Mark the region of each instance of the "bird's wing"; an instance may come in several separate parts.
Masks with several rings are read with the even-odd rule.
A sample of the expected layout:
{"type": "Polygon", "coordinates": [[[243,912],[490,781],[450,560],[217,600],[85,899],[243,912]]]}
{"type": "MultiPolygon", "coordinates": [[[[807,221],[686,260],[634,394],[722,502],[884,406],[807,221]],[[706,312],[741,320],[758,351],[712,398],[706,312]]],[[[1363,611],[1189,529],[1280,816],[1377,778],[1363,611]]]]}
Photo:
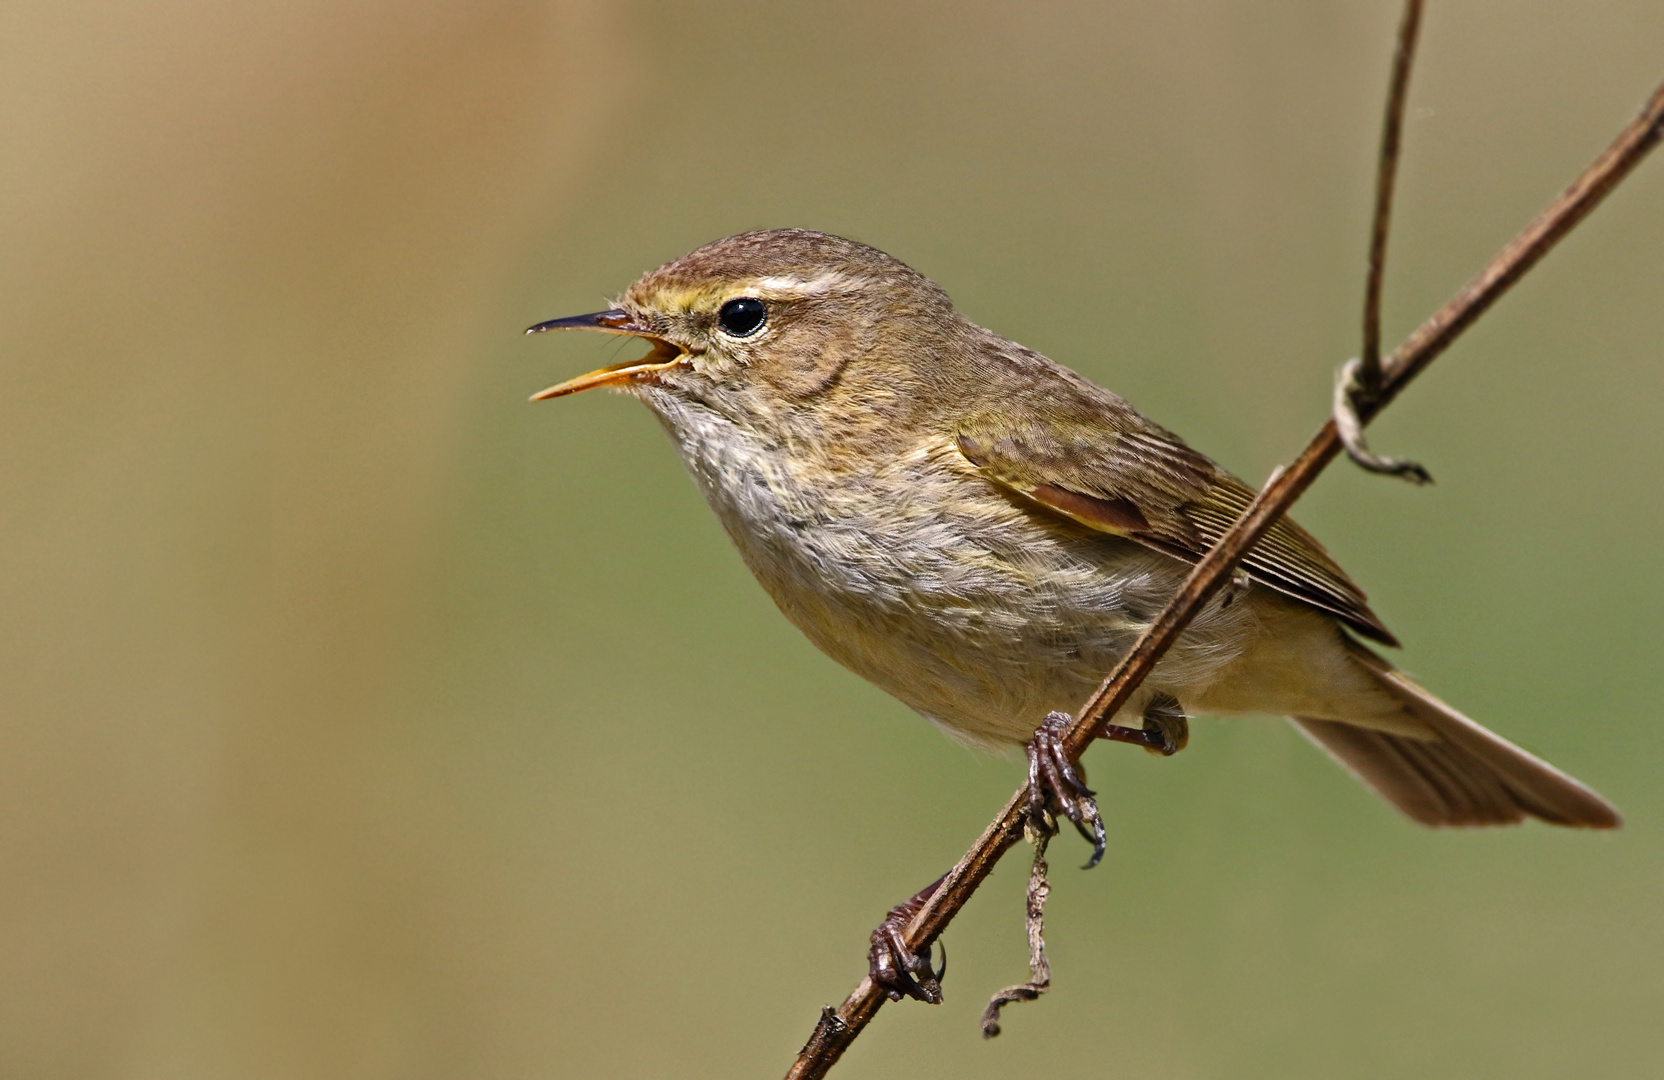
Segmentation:
{"type": "MultiPolygon", "coordinates": [[[[989,414],[969,418],[957,425],[955,436],[960,453],[988,479],[1046,508],[1095,529],[1123,537],[1194,564],[1226,532],[1255,496],[1251,489],[1181,441],[1124,407],[1126,414],[1107,417],[1095,409],[1074,417],[1067,408],[1041,422],[1014,422],[1008,417],[989,414]]],[[[1367,605],[1367,598],[1308,532],[1284,517],[1251,550],[1242,564],[1253,580],[1333,615],[1364,636],[1392,646],[1398,643],[1367,605]]]]}

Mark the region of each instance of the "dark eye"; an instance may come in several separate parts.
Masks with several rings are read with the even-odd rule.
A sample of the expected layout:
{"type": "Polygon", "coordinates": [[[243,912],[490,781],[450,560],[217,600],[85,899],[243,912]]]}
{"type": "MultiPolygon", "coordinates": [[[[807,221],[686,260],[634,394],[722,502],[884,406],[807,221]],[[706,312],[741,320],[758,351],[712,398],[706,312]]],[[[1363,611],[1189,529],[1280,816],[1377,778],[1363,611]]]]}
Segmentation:
{"type": "Polygon", "coordinates": [[[732,336],[741,337],[749,336],[762,327],[766,320],[767,312],[763,302],[755,298],[745,297],[727,301],[719,310],[719,322],[723,330],[732,336]]]}

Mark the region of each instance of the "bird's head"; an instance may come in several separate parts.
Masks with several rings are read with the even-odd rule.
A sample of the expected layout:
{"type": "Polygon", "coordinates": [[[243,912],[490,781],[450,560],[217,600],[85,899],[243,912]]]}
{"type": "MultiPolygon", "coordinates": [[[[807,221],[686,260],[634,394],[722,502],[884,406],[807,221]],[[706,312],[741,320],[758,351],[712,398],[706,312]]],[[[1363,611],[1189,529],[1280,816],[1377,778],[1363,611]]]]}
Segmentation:
{"type": "Polygon", "coordinates": [[[629,287],[611,310],[541,323],[527,330],[588,329],[640,337],[653,344],[646,356],[584,374],[533,395],[537,401],[608,386],[637,394],[653,404],[660,393],[699,403],[733,417],[778,416],[839,394],[855,392],[881,402],[907,393],[928,366],[942,355],[942,342],[965,325],[939,286],[888,255],[859,243],[808,230],[775,230],[737,235],[711,243],[649,273],[629,287]]]}

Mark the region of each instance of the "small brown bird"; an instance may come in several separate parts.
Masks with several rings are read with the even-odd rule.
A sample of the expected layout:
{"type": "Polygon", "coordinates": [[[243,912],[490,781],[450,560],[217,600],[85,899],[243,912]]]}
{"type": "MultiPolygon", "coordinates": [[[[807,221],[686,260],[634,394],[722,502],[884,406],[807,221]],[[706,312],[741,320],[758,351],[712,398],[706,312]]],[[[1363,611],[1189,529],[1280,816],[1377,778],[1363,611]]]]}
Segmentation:
{"type": "MultiPolygon", "coordinates": [[[[635,395],[656,413],[747,564],[784,614],[822,650],[965,742],[991,747],[1027,744],[1046,715],[1078,706],[1176,591],[1187,571],[1251,501],[1253,490],[1113,394],[1048,359],[966,320],[936,283],[872,247],[808,230],[749,232],[710,244],[641,277],[609,311],[540,323],[528,332],[579,327],[641,337],[653,344],[647,357],[604,368],[540,392],[538,400],[604,386],[635,395]]],[[[1396,644],[1359,589],[1309,533],[1285,519],[1247,557],[1239,587],[1205,608],[1105,734],[1171,754],[1187,740],[1187,715],[1259,713],[1288,717],[1305,735],[1412,819],[1427,825],[1507,825],[1531,816],[1559,825],[1614,828],[1620,817],[1600,795],[1444,704],[1357,639],[1396,644]]]]}

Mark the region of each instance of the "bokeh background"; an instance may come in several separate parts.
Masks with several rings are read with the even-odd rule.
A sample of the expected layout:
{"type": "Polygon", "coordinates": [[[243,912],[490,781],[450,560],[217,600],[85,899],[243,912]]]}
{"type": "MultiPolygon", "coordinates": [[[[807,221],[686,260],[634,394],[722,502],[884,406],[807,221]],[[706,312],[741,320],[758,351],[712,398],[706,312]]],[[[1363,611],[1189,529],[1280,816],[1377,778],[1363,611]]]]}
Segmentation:
{"type": "MultiPolygon", "coordinates": [[[[952,863],[1019,780],[1018,762],[966,752],[807,646],[748,577],[644,408],[604,394],[533,407],[527,393],[618,356],[602,338],[521,338],[529,322],[595,309],[642,271],[712,238],[759,226],[814,226],[880,245],[943,282],[969,316],[1101,380],[1253,481],[1293,453],[1324,415],[1332,369],[1355,349],[1371,169],[1397,5],[1331,2],[772,4],[360,0],[238,4],[70,1],[0,8],[0,1076],[15,1078],[477,1078],[778,1076],[826,1004],[854,986],[875,920],[952,863]]],[[[1430,465],[1440,483],[1420,491],[1338,466],[1299,507],[1408,645],[1401,661],[1459,707],[1599,787],[1628,813],[1622,833],[1426,832],[1403,822],[1277,721],[1203,721],[1175,760],[1099,746],[1087,758],[1113,827],[1107,865],[1082,875],[1077,841],[1060,841],[1049,927],[1057,989],[985,1045],[974,1023],[988,992],[1024,976],[1019,855],[951,929],[948,1004],[886,1009],[837,1073],[852,1077],[1633,1077],[1664,1055],[1664,732],[1662,724],[1664,161],[1653,161],[1393,408],[1373,439],[1430,465]]],[[[1386,306],[1393,341],[1449,294],[1610,139],[1664,73],[1664,7],[1650,1],[1433,3],[1413,91],[1386,306]]]]}

